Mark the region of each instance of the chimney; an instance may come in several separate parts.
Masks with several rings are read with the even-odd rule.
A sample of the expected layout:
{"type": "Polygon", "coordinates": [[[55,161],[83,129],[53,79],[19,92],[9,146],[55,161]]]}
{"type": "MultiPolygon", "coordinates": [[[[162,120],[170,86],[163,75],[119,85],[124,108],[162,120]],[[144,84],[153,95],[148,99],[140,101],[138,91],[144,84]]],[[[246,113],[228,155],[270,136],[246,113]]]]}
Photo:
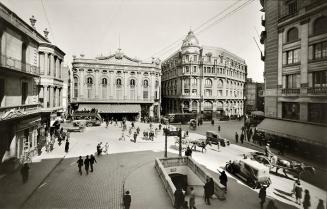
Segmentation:
{"type": "Polygon", "coordinates": [[[44,31],[43,30],[45,38],[48,40],[48,36],[49,32],[46,27],[44,31]]]}
{"type": "Polygon", "coordinates": [[[36,29],[35,26],[35,24],[37,20],[35,18],[33,14],[32,17],[29,19],[32,27],[35,29],[36,29]]]}

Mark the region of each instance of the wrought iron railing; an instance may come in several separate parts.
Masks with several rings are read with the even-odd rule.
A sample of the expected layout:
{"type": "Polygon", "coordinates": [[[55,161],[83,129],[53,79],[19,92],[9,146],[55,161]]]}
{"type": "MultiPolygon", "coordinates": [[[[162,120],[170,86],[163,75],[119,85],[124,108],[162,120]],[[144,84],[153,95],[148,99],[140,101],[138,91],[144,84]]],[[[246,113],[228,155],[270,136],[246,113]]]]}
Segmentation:
{"type": "Polygon", "coordinates": [[[286,89],[282,89],[282,94],[300,94],[300,89],[298,88],[284,88],[286,89]]]}
{"type": "Polygon", "coordinates": [[[327,87],[310,87],[312,88],[308,88],[307,92],[309,93],[307,94],[327,94],[327,87]]]}
{"type": "Polygon", "coordinates": [[[10,57],[3,55],[1,55],[1,57],[0,66],[3,67],[8,68],[13,70],[30,74],[34,75],[38,75],[40,74],[39,69],[39,67],[26,63],[25,63],[20,60],[10,57]]]}

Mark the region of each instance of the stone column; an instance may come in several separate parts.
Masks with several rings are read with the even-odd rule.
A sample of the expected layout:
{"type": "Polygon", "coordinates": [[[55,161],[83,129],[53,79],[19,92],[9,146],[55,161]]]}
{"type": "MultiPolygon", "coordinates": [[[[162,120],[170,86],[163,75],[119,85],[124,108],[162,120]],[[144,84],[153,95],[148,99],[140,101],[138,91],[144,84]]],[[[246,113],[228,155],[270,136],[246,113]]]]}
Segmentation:
{"type": "Polygon", "coordinates": [[[63,60],[59,59],[59,64],[58,68],[59,72],[59,78],[62,78],[62,66],[63,60]]]}
{"type": "Polygon", "coordinates": [[[54,107],[53,101],[54,93],[54,87],[53,86],[49,86],[49,99],[50,107],[49,105],[50,108],[54,107]]]}
{"type": "Polygon", "coordinates": [[[49,54],[45,52],[44,53],[44,75],[50,75],[49,70],[49,54]]]}
{"type": "Polygon", "coordinates": [[[43,102],[43,108],[47,108],[47,103],[49,95],[48,94],[48,86],[43,86],[43,99],[44,97],[43,102]]]}
{"type": "MultiPolygon", "coordinates": [[[[301,93],[307,94],[308,80],[308,41],[309,19],[305,19],[305,20],[301,22],[300,36],[301,42],[300,56],[301,68],[300,77],[301,93]]],[[[307,118],[307,117],[308,116],[304,117],[307,118]]]]}
{"type": "Polygon", "coordinates": [[[49,75],[52,76],[53,76],[53,66],[54,58],[52,54],[50,53],[48,57],[48,66],[50,75],[49,73],[49,75]]]}
{"type": "Polygon", "coordinates": [[[184,95],[184,79],[185,78],[181,77],[181,85],[182,89],[181,87],[182,90],[181,95],[184,95]]]}
{"type": "Polygon", "coordinates": [[[60,61],[58,57],[56,57],[55,62],[55,70],[56,78],[59,78],[59,61],[60,61]]]}
{"type": "Polygon", "coordinates": [[[283,65],[282,67],[283,61],[283,30],[281,31],[279,31],[278,38],[278,88],[281,88],[282,84],[282,69],[283,65]]]}
{"type": "Polygon", "coordinates": [[[123,84],[123,94],[124,94],[122,98],[126,100],[126,99],[130,99],[131,98],[127,96],[129,95],[127,90],[129,89],[128,86],[129,82],[128,84],[127,72],[125,71],[123,74],[124,78],[123,76],[123,82],[122,80],[123,84]]]}
{"type": "Polygon", "coordinates": [[[99,69],[95,69],[94,72],[95,70],[95,98],[100,98],[99,85],[101,85],[101,81],[99,77],[99,69]]]}
{"type": "Polygon", "coordinates": [[[45,74],[44,66],[45,68],[44,64],[44,61],[45,57],[44,59],[44,54],[45,53],[41,52],[39,54],[39,60],[40,74],[43,75],[45,74]]]}
{"type": "Polygon", "coordinates": [[[79,97],[82,98],[84,97],[84,69],[79,69],[79,76],[80,74],[79,80],[80,84],[79,85],[79,97]]]}

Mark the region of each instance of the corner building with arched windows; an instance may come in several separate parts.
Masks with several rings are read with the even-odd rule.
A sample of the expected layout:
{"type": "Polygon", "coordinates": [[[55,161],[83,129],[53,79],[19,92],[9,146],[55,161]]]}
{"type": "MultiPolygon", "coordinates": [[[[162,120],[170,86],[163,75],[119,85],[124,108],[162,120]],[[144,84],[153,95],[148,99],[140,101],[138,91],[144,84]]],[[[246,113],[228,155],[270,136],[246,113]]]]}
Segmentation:
{"type": "Polygon", "coordinates": [[[162,108],[164,113],[185,113],[187,112],[202,113],[209,118],[212,116],[220,117],[225,115],[230,116],[234,115],[239,116],[243,115],[243,92],[246,75],[247,65],[243,59],[224,49],[216,47],[204,46],[200,46],[199,41],[191,30],[184,39],[180,50],[176,52],[162,62],[162,108]]]}
{"type": "Polygon", "coordinates": [[[158,119],[160,116],[160,90],[161,78],[160,61],[157,59],[153,59],[152,62],[146,63],[136,59],[131,58],[126,55],[119,49],[116,53],[109,56],[96,57],[95,59],[87,59],[83,57],[74,58],[72,63],[73,75],[73,85],[72,87],[73,93],[71,105],[74,110],[86,110],[97,109],[100,114],[103,118],[116,119],[121,120],[123,116],[130,120],[139,120],[142,118],[147,118],[158,119]]]}

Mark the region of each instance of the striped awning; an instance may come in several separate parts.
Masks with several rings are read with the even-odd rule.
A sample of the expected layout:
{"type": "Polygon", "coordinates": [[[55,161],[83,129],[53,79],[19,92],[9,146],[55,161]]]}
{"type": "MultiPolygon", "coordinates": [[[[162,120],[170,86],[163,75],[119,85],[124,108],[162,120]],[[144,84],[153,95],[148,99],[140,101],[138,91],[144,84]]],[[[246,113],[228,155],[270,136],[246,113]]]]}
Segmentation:
{"type": "Polygon", "coordinates": [[[85,110],[97,109],[98,111],[98,113],[137,113],[141,112],[141,106],[138,104],[79,104],[78,110],[80,111],[85,110]]]}

